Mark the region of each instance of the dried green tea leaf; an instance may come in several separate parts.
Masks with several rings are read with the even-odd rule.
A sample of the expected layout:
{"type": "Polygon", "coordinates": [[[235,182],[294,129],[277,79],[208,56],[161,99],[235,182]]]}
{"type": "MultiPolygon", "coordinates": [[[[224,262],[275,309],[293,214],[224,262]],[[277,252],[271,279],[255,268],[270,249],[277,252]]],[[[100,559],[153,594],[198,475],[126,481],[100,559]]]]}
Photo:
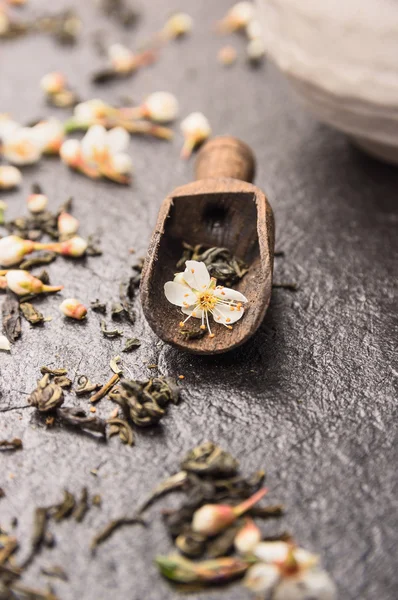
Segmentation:
{"type": "Polygon", "coordinates": [[[206,548],[207,541],[207,537],[199,533],[194,532],[189,528],[188,530],[180,534],[175,540],[175,544],[179,551],[183,554],[191,558],[196,558],[203,555],[206,548]]]}
{"type": "Polygon", "coordinates": [[[135,349],[141,346],[141,341],[137,338],[128,338],[126,341],[124,348],[123,347],[122,352],[130,352],[135,349]]]}
{"type": "Polygon", "coordinates": [[[162,575],[171,580],[178,583],[189,583],[208,584],[215,583],[219,584],[227,582],[242,576],[247,570],[252,563],[238,558],[230,557],[194,562],[177,554],[173,554],[168,556],[157,556],[155,561],[162,575]]]}
{"type": "Polygon", "coordinates": [[[29,302],[24,302],[20,304],[20,309],[23,316],[27,321],[33,325],[40,324],[44,322],[44,315],[29,302]]]}
{"type": "Polygon", "coordinates": [[[112,329],[107,329],[105,320],[101,319],[101,330],[105,337],[111,338],[118,337],[123,335],[123,331],[116,329],[110,330],[112,329]]]}
{"type": "Polygon", "coordinates": [[[103,314],[106,314],[106,309],[107,311],[106,304],[101,302],[97,299],[97,300],[91,302],[90,305],[91,309],[96,312],[103,314]]]}
{"type": "Polygon", "coordinates": [[[262,518],[279,517],[283,515],[285,511],[285,507],[279,503],[278,505],[274,505],[262,507],[256,506],[252,507],[248,513],[249,514],[254,517],[262,518]]]}
{"type": "Polygon", "coordinates": [[[200,474],[215,475],[225,475],[230,476],[236,474],[240,463],[229,453],[225,451],[212,442],[207,442],[196,447],[188,453],[181,463],[181,468],[187,471],[200,474]]]}
{"type": "Polygon", "coordinates": [[[82,521],[89,507],[88,502],[88,491],[85,486],[82,490],[81,496],[79,500],[76,504],[74,509],[72,513],[72,517],[78,522],[82,521]]]}
{"type": "Polygon", "coordinates": [[[33,529],[31,543],[31,549],[28,556],[22,564],[21,567],[26,568],[33,560],[36,554],[39,552],[44,540],[44,538],[46,531],[48,519],[48,509],[44,507],[39,507],[35,509],[34,514],[33,529]]]}
{"type": "Polygon", "coordinates": [[[123,371],[123,369],[118,365],[122,362],[120,356],[115,356],[117,357],[112,358],[110,362],[110,367],[113,372],[118,375],[120,375],[123,371]]]}
{"type": "Polygon", "coordinates": [[[298,284],[291,282],[273,282],[272,287],[275,288],[279,288],[286,289],[292,291],[298,291],[299,287],[298,284]]]}
{"type": "Polygon", "coordinates": [[[72,380],[64,375],[62,375],[54,377],[53,383],[64,389],[70,388],[72,385],[72,380]]]}
{"type": "Polygon", "coordinates": [[[102,543],[106,540],[118,529],[125,526],[136,525],[141,525],[145,527],[146,525],[145,521],[139,517],[122,517],[117,519],[110,521],[106,527],[98,534],[94,537],[91,543],[91,548],[94,550],[98,545],[102,543]]]}
{"type": "Polygon", "coordinates": [[[45,567],[41,567],[40,571],[44,575],[51,577],[57,578],[63,581],[68,581],[68,576],[66,572],[62,567],[58,565],[54,565],[54,566],[45,567]]]}
{"type": "Polygon", "coordinates": [[[48,374],[54,376],[63,376],[67,375],[68,371],[67,369],[63,368],[56,368],[54,369],[50,367],[46,366],[42,366],[40,369],[41,372],[44,376],[44,374],[48,374]]]}
{"type": "Polygon", "coordinates": [[[248,272],[249,268],[247,264],[242,260],[236,257],[226,248],[217,247],[207,248],[203,245],[192,246],[186,243],[183,243],[184,250],[182,256],[175,266],[179,269],[184,268],[186,260],[195,260],[200,262],[204,262],[211,276],[216,278],[218,283],[230,287],[240,280],[248,272]]]}
{"type": "Polygon", "coordinates": [[[59,407],[64,403],[64,396],[62,388],[54,383],[50,383],[50,376],[47,372],[42,379],[38,381],[38,387],[32,392],[28,398],[28,403],[36,408],[41,412],[46,412],[59,407]]]}
{"type": "Polygon", "coordinates": [[[109,437],[118,434],[120,438],[123,443],[129,445],[133,445],[135,440],[134,433],[131,427],[127,421],[122,419],[117,418],[107,419],[107,422],[110,426],[109,437]]]}
{"type": "Polygon", "coordinates": [[[21,439],[17,438],[13,438],[15,439],[9,440],[6,439],[0,440],[0,448],[3,448],[7,450],[18,450],[23,448],[23,444],[21,439]]]}
{"type": "Polygon", "coordinates": [[[215,539],[210,540],[207,546],[207,556],[210,558],[218,558],[226,555],[230,553],[233,548],[234,544],[234,540],[238,532],[242,525],[240,524],[234,524],[214,538],[215,539]]]}
{"type": "Polygon", "coordinates": [[[122,317],[125,312],[125,310],[121,303],[112,303],[111,308],[111,315],[112,319],[117,319],[121,317],[122,317]]]}
{"type": "Polygon", "coordinates": [[[21,333],[21,321],[18,298],[8,291],[2,306],[2,323],[7,337],[10,342],[13,342],[20,337],[21,333]]]}
{"type": "Polygon", "coordinates": [[[206,335],[207,331],[202,329],[192,330],[190,330],[186,328],[183,328],[179,330],[180,334],[187,339],[191,340],[200,339],[201,339],[206,335]]]}
{"type": "Polygon", "coordinates": [[[98,417],[88,417],[83,409],[72,407],[68,407],[66,408],[61,408],[57,409],[57,415],[59,419],[69,425],[77,427],[83,430],[91,431],[105,436],[106,428],[106,422],[102,419],[98,417]]]}
{"type": "Polygon", "coordinates": [[[143,512],[156,500],[166,494],[176,490],[182,488],[187,481],[187,471],[181,471],[167,478],[161,483],[157,486],[154,489],[150,495],[139,508],[138,513],[139,515],[143,512]]]}
{"type": "Polygon", "coordinates": [[[94,494],[91,499],[91,502],[93,506],[101,506],[102,502],[102,498],[100,494],[94,494]]]}
{"type": "Polygon", "coordinates": [[[58,504],[51,507],[51,515],[54,520],[58,522],[69,517],[71,514],[75,506],[75,499],[74,495],[69,492],[66,488],[64,491],[64,497],[61,503],[58,504]]]}
{"type": "Polygon", "coordinates": [[[82,396],[88,394],[101,388],[103,386],[100,384],[94,384],[89,380],[87,376],[83,375],[80,375],[77,381],[79,387],[75,389],[75,394],[78,396],[82,396]]]}
{"type": "Polygon", "coordinates": [[[35,267],[46,265],[51,263],[56,260],[57,256],[56,252],[47,252],[40,255],[25,260],[20,264],[20,268],[24,270],[29,270],[35,267]]]}

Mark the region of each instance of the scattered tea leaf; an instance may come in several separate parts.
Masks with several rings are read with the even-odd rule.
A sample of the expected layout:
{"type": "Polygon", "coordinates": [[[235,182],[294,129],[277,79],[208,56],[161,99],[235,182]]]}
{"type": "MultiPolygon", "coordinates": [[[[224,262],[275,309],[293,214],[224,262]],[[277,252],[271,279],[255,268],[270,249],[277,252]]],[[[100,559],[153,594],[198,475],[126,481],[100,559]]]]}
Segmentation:
{"type": "Polygon", "coordinates": [[[20,304],[20,309],[23,316],[27,321],[33,325],[40,324],[44,322],[44,315],[29,302],[24,302],[20,304]]]}
{"type": "Polygon", "coordinates": [[[46,412],[59,407],[64,403],[64,396],[62,388],[58,385],[50,382],[50,374],[46,373],[38,383],[37,388],[32,392],[28,398],[28,403],[32,406],[36,408],[41,412],[46,412]]]}
{"type": "Polygon", "coordinates": [[[4,448],[6,450],[18,450],[23,448],[23,444],[21,439],[17,438],[13,438],[15,439],[9,440],[6,439],[0,440],[0,448],[4,448]]]}
{"type": "Polygon", "coordinates": [[[74,495],[69,492],[66,488],[64,491],[64,497],[61,503],[55,505],[50,508],[52,518],[57,522],[64,520],[70,516],[75,506],[75,499],[74,495]]]}
{"type": "Polygon", "coordinates": [[[45,567],[41,567],[40,571],[44,575],[51,577],[57,578],[63,581],[68,581],[68,576],[66,572],[62,567],[58,565],[54,565],[54,566],[45,567]]]}
{"type": "Polygon", "coordinates": [[[124,348],[123,347],[122,352],[131,352],[132,350],[136,349],[141,346],[141,341],[137,338],[128,338],[126,341],[124,348]]]}
{"type": "Polygon", "coordinates": [[[106,322],[102,318],[101,323],[101,330],[105,337],[111,338],[118,337],[123,335],[123,331],[116,329],[107,329],[106,322]]]}
{"type": "Polygon", "coordinates": [[[299,287],[298,284],[290,282],[274,282],[272,285],[273,288],[281,288],[286,289],[292,291],[298,291],[299,287]]]}
{"type": "Polygon", "coordinates": [[[91,543],[91,548],[94,550],[99,545],[109,538],[116,530],[121,528],[121,527],[133,525],[138,525],[147,526],[144,520],[137,516],[135,517],[121,517],[117,519],[111,521],[106,525],[104,529],[97,534],[93,539],[91,543]]]}
{"type": "Polygon", "coordinates": [[[51,263],[56,260],[57,256],[56,252],[47,252],[40,255],[25,260],[20,264],[20,268],[24,270],[29,270],[36,267],[50,264],[51,263]]]}
{"type": "Polygon", "coordinates": [[[206,248],[206,246],[200,244],[195,246],[192,246],[184,242],[183,245],[184,250],[182,255],[176,265],[177,269],[185,268],[185,262],[188,260],[194,260],[205,263],[210,274],[217,279],[218,283],[230,287],[239,281],[248,272],[249,268],[247,264],[242,260],[234,256],[227,248],[217,247],[206,248]]]}
{"type": "Polygon", "coordinates": [[[33,525],[33,529],[31,541],[31,548],[29,554],[20,567],[25,568],[30,565],[34,558],[39,552],[43,543],[46,531],[48,519],[48,509],[44,507],[39,507],[34,510],[33,525]]]}
{"type": "Polygon", "coordinates": [[[113,372],[118,375],[120,375],[123,371],[123,369],[119,366],[122,361],[120,356],[115,356],[117,357],[112,358],[110,362],[110,367],[113,372]]]}
{"type": "Polygon", "coordinates": [[[76,504],[74,509],[72,513],[72,517],[78,522],[82,521],[89,507],[88,502],[88,491],[85,486],[82,490],[81,496],[79,500],[76,504]]]}
{"type": "Polygon", "coordinates": [[[101,302],[97,299],[97,300],[91,302],[90,305],[91,309],[96,312],[103,314],[106,314],[106,309],[107,311],[106,304],[101,302]]]}
{"type": "Polygon", "coordinates": [[[120,378],[119,376],[116,372],[110,379],[107,383],[105,383],[91,398],[90,396],[90,401],[91,403],[95,403],[104,397],[113,387],[119,380],[120,378]]]}
{"type": "Polygon", "coordinates": [[[2,307],[2,321],[4,330],[9,341],[12,342],[16,341],[21,335],[21,320],[19,306],[19,302],[17,297],[13,294],[8,291],[2,307]]]}
{"type": "Polygon", "coordinates": [[[199,474],[231,476],[236,474],[240,463],[229,453],[225,451],[215,444],[211,442],[206,442],[198,446],[188,453],[181,463],[181,467],[183,470],[199,474]]]}
{"type": "Polygon", "coordinates": [[[62,375],[54,377],[53,383],[64,389],[70,388],[72,385],[72,380],[64,375],[62,375]]]}
{"type": "Polygon", "coordinates": [[[107,422],[110,426],[109,437],[118,434],[122,442],[130,446],[134,444],[135,437],[132,428],[127,421],[122,419],[117,418],[107,419],[107,422]]]}
{"type": "Polygon", "coordinates": [[[112,319],[119,319],[124,314],[125,310],[121,303],[113,303],[111,307],[111,315],[112,319]]]}
{"type": "Polygon", "coordinates": [[[206,334],[206,330],[200,329],[194,330],[190,330],[186,328],[179,329],[179,333],[187,339],[192,340],[198,339],[202,339],[206,334]]]}
{"type": "Polygon", "coordinates": [[[79,387],[75,389],[75,394],[78,396],[82,396],[88,394],[101,388],[103,386],[100,384],[94,384],[90,381],[88,377],[84,375],[80,375],[77,381],[79,387]]]}
{"type": "Polygon", "coordinates": [[[161,483],[157,486],[154,489],[148,498],[144,502],[138,510],[138,514],[140,514],[146,510],[154,501],[166,494],[178,489],[182,488],[187,481],[187,475],[188,475],[186,471],[181,471],[167,478],[161,483]]]}
{"type": "Polygon", "coordinates": [[[62,376],[67,375],[68,371],[68,370],[64,368],[60,368],[54,369],[50,367],[46,366],[42,366],[40,369],[41,372],[44,376],[44,374],[48,374],[54,376],[62,376]]]}
{"type": "Polygon", "coordinates": [[[83,430],[88,430],[105,436],[106,428],[106,422],[102,419],[98,417],[88,417],[85,412],[85,411],[79,408],[71,407],[57,408],[57,415],[59,419],[69,425],[77,427],[83,430]]]}

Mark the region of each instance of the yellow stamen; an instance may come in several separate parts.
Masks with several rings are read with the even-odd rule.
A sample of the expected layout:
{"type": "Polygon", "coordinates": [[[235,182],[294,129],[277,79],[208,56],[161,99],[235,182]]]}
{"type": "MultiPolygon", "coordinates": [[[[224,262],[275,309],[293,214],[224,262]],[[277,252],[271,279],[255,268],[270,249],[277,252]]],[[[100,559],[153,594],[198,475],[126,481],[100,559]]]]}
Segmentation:
{"type": "Polygon", "coordinates": [[[215,334],[214,333],[210,333],[209,336],[209,338],[214,338],[215,336],[215,334]]]}
{"type": "Polygon", "coordinates": [[[182,321],[180,321],[179,326],[182,327],[184,326],[184,322],[182,321]]]}
{"type": "Polygon", "coordinates": [[[205,330],[206,328],[206,326],[202,324],[200,327],[200,329],[205,330]]]}

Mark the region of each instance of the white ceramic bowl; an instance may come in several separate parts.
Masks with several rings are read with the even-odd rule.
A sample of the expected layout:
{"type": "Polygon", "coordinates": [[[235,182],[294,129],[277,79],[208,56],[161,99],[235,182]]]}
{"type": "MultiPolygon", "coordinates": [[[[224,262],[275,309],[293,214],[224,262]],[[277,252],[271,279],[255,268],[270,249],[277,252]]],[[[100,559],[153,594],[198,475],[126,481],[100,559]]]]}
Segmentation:
{"type": "Polygon", "coordinates": [[[398,0],[257,0],[259,15],[264,31],[266,51],[291,82],[301,98],[317,118],[350,135],[360,147],[382,159],[398,164],[398,0]]]}

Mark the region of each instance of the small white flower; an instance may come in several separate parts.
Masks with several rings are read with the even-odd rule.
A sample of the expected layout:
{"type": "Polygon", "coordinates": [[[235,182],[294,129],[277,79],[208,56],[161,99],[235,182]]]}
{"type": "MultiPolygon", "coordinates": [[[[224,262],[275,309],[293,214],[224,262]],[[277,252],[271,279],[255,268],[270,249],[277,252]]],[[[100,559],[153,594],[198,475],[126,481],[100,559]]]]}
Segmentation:
{"type": "Polygon", "coordinates": [[[115,112],[115,109],[111,106],[99,99],[93,99],[77,104],[74,109],[74,119],[79,122],[85,124],[94,124],[112,114],[115,112]]]}
{"type": "Polygon", "coordinates": [[[87,308],[78,300],[73,298],[69,298],[64,300],[59,307],[60,312],[66,316],[77,320],[81,320],[85,318],[87,314],[87,308]]]}
{"type": "Polygon", "coordinates": [[[31,213],[36,214],[42,212],[46,209],[48,203],[48,199],[46,195],[41,193],[33,193],[28,196],[27,200],[27,204],[28,208],[31,213]]]}
{"type": "Polygon", "coordinates": [[[141,108],[142,112],[142,116],[159,123],[165,123],[173,121],[177,118],[179,109],[178,101],[174,95],[168,92],[156,92],[149,95],[146,99],[141,108]]]}
{"type": "Polygon", "coordinates": [[[336,600],[337,596],[336,586],[326,571],[319,569],[312,569],[290,576],[285,576],[277,586],[272,597],[275,600],[336,600]]]}
{"type": "Polygon", "coordinates": [[[32,128],[33,132],[37,137],[38,143],[40,143],[42,147],[42,151],[47,154],[58,154],[64,139],[64,131],[62,123],[57,119],[52,118],[40,122],[32,128]]]}
{"type": "Polygon", "coordinates": [[[261,595],[261,597],[266,598],[274,588],[280,579],[280,571],[276,566],[263,563],[256,563],[247,572],[243,581],[243,585],[256,594],[261,595]]]}
{"type": "Polygon", "coordinates": [[[180,127],[185,139],[185,141],[181,153],[181,158],[189,158],[194,148],[202,143],[209,138],[212,132],[208,119],[201,112],[194,112],[189,115],[181,122],[180,127]]]}
{"type": "Polygon", "coordinates": [[[70,139],[65,141],[62,145],[60,149],[60,156],[63,162],[67,165],[72,168],[78,168],[81,161],[81,153],[80,144],[79,140],[74,139],[70,139]]]}
{"type": "MultiPolygon", "coordinates": [[[[11,350],[11,346],[9,341],[4,335],[0,335],[0,351],[9,351],[11,350]]],[[[1,14],[0,17],[1,19],[1,14]]]]}
{"type": "Polygon", "coordinates": [[[84,164],[90,168],[111,179],[121,183],[128,183],[132,167],[129,156],[124,153],[129,144],[129,134],[121,127],[116,127],[108,131],[101,125],[93,125],[86,133],[81,143],[81,154],[84,164]],[[122,169],[122,171],[116,170],[117,169],[122,169]]]}
{"type": "Polygon", "coordinates": [[[1,148],[3,155],[10,163],[18,165],[27,165],[35,163],[40,160],[42,153],[42,144],[33,130],[33,128],[23,127],[12,132],[3,140],[3,144],[1,148]]]}
{"type": "Polygon", "coordinates": [[[193,27],[193,20],[191,16],[186,13],[179,12],[172,15],[166,22],[163,28],[162,32],[163,36],[167,39],[172,39],[190,33],[193,27]]]}
{"type": "Polygon", "coordinates": [[[184,272],[177,274],[174,281],[167,282],[164,287],[166,297],[169,302],[182,308],[182,312],[189,316],[179,325],[181,326],[191,317],[202,319],[201,329],[208,329],[210,337],[214,337],[210,329],[209,318],[209,312],[216,323],[221,323],[231,330],[233,323],[237,322],[244,314],[244,310],[242,304],[247,302],[246,296],[237,291],[221,286],[216,286],[216,278],[211,278],[205,263],[196,261],[186,261],[186,268],[184,272]]]}
{"type": "Polygon", "coordinates": [[[267,542],[263,541],[256,545],[253,550],[253,554],[262,561],[268,563],[280,564],[288,560],[289,556],[293,559],[298,566],[302,568],[307,568],[315,566],[319,561],[319,557],[316,555],[302,548],[294,546],[290,543],[282,541],[267,542]]]}
{"type": "Polygon", "coordinates": [[[130,49],[123,45],[118,43],[116,44],[112,44],[108,49],[108,55],[110,59],[112,65],[115,70],[119,73],[128,73],[134,69],[136,63],[136,59],[134,53],[130,49]]]}
{"type": "Polygon", "coordinates": [[[0,142],[5,139],[11,134],[21,127],[19,123],[10,118],[9,114],[0,114],[0,142]]]}
{"type": "Polygon", "coordinates": [[[20,170],[13,166],[7,165],[0,165],[0,189],[11,189],[20,185],[22,181],[22,175],[20,170]]]}
{"type": "Polygon", "coordinates": [[[63,236],[70,236],[76,234],[78,230],[79,226],[79,222],[74,216],[62,211],[58,217],[57,225],[59,233],[63,236]]]}
{"type": "Polygon", "coordinates": [[[62,73],[58,72],[52,72],[43,76],[40,82],[40,85],[42,89],[46,94],[51,95],[58,94],[66,88],[66,78],[62,73]]]}
{"type": "Polygon", "coordinates": [[[255,15],[255,8],[253,2],[244,1],[234,4],[219,25],[219,29],[223,32],[231,32],[240,30],[245,28],[255,15]]]}

